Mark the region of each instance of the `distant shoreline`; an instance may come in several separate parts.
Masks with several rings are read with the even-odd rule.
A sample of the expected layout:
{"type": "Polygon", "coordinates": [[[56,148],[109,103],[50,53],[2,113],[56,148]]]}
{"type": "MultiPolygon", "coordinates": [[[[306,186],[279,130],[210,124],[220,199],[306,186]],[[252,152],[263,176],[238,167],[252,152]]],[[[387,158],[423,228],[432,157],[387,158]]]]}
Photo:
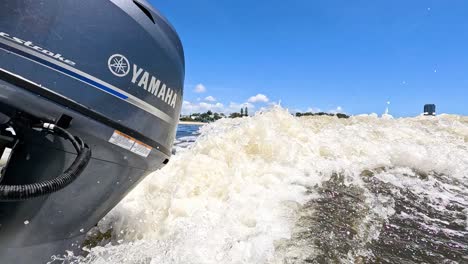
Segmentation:
{"type": "Polygon", "coordinates": [[[207,124],[207,123],[200,122],[196,121],[179,121],[179,125],[197,125],[201,126],[207,124]]]}

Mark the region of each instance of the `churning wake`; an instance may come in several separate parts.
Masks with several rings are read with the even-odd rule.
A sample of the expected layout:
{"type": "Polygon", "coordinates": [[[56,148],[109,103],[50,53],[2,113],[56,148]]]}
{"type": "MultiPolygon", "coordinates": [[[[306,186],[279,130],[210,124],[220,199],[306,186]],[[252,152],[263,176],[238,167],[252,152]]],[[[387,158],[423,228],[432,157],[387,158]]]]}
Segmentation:
{"type": "Polygon", "coordinates": [[[98,228],[89,233],[90,239],[104,239],[100,246],[92,245],[86,257],[70,257],[75,262],[96,264],[109,263],[365,263],[468,263],[468,117],[448,115],[394,119],[370,115],[339,119],[335,117],[294,117],[285,110],[278,107],[248,118],[221,120],[201,128],[201,135],[186,149],[179,150],[166,167],[150,175],[98,224],[98,228]]]}

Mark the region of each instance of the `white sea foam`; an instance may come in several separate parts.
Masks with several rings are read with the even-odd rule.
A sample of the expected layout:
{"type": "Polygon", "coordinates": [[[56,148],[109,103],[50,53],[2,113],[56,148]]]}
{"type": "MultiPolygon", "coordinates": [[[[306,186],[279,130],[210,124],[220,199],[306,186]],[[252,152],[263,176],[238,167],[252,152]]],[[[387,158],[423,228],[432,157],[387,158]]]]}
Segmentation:
{"type": "MultiPolygon", "coordinates": [[[[384,167],[395,168],[396,172],[383,172],[376,175],[379,180],[403,187],[409,186],[417,192],[432,199],[455,200],[467,206],[465,198],[435,187],[431,179],[425,182],[413,175],[415,170],[424,173],[436,172],[466,182],[468,167],[468,118],[448,115],[396,119],[378,118],[374,115],[352,117],[348,120],[325,116],[296,118],[283,109],[278,107],[248,118],[234,119],[224,119],[201,128],[201,135],[189,149],[176,154],[165,168],[150,175],[98,224],[101,231],[112,230],[114,243],[103,247],[94,247],[83,263],[280,263],[285,256],[277,252],[278,245],[290,239],[299,207],[318,194],[308,191],[310,187],[328,180],[333,172],[340,172],[348,175],[346,184],[363,185],[359,176],[363,170],[384,167]]],[[[373,211],[370,217],[384,220],[394,213],[389,197],[367,193],[365,201],[373,211]]],[[[368,239],[375,239],[378,235],[377,226],[375,231],[368,231],[368,239]]]]}

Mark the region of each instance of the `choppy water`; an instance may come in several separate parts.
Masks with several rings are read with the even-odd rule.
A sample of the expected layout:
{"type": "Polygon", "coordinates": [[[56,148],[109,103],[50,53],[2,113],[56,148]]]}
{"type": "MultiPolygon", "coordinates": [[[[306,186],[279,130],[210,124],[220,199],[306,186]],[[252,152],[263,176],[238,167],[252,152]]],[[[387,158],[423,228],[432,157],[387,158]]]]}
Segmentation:
{"type": "Polygon", "coordinates": [[[192,145],[196,140],[200,133],[199,131],[200,127],[199,125],[179,125],[177,131],[176,135],[176,139],[174,143],[173,154],[174,154],[179,150],[185,149],[186,148],[192,145]]]}
{"type": "Polygon", "coordinates": [[[195,142],[192,137],[165,168],[149,176],[99,224],[100,231],[112,237],[108,245],[91,249],[88,257],[72,260],[82,263],[369,263],[468,263],[468,117],[446,115],[398,119],[358,116],[347,119],[328,117],[295,118],[279,107],[251,118],[222,120],[201,128],[201,134],[195,142]]]}

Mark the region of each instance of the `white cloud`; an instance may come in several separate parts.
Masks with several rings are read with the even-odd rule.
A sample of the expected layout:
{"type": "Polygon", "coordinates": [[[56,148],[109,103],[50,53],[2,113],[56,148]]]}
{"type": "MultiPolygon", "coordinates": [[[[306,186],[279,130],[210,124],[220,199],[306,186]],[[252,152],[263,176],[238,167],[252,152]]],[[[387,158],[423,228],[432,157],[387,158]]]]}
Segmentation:
{"type": "Polygon", "coordinates": [[[209,110],[213,111],[214,112],[225,112],[225,108],[223,104],[219,103],[205,103],[207,102],[193,103],[188,101],[184,101],[182,107],[182,114],[186,115],[194,113],[198,113],[205,112],[209,110]]]}
{"type": "Polygon", "coordinates": [[[306,112],[310,112],[315,113],[321,112],[321,109],[316,107],[311,107],[307,108],[306,112]]]}
{"type": "MultiPolygon", "coordinates": [[[[256,107],[252,104],[248,102],[243,103],[239,104],[240,103],[231,102],[226,110],[230,113],[235,112],[239,112],[241,108],[245,108],[246,107],[250,109],[251,110],[255,108],[256,107]]],[[[252,113],[251,111],[250,113],[252,113]]]]}
{"type": "Polygon", "coordinates": [[[195,92],[198,93],[202,93],[206,92],[206,88],[203,84],[199,83],[201,84],[197,84],[194,89],[195,92]]]}
{"type": "Polygon", "coordinates": [[[334,114],[340,113],[344,113],[344,111],[342,107],[340,106],[338,106],[334,109],[332,109],[327,112],[334,114]]]}
{"type": "Polygon", "coordinates": [[[205,112],[209,110],[220,113],[229,114],[235,112],[239,112],[241,108],[247,107],[249,109],[249,113],[253,115],[255,107],[253,104],[247,102],[243,103],[238,103],[232,102],[227,106],[223,105],[223,104],[218,102],[214,103],[206,102],[196,102],[184,101],[182,107],[182,115],[188,115],[194,113],[200,113],[205,112]]]}
{"type": "Polygon", "coordinates": [[[263,102],[265,103],[269,101],[269,99],[266,95],[262,94],[258,94],[254,96],[253,96],[248,99],[248,102],[251,103],[263,102]]]}
{"type": "Polygon", "coordinates": [[[217,101],[216,98],[215,98],[212,96],[208,96],[203,100],[211,102],[216,102],[217,101]]]}

